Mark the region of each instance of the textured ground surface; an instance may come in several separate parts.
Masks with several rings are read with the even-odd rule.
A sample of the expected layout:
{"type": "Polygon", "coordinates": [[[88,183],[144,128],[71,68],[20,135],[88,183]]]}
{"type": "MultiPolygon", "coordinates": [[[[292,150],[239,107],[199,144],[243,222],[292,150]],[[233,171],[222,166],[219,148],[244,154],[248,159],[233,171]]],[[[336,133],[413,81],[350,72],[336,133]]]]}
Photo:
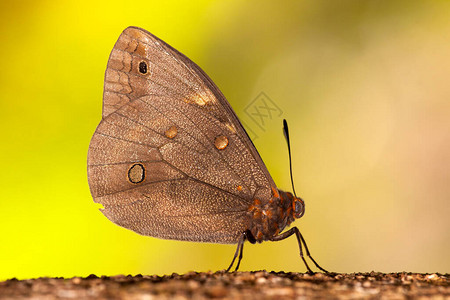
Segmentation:
{"type": "Polygon", "coordinates": [[[86,278],[43,278],[24,280],[11,279],[0,283],[0,299],[165,299],[169,298],[182,299],[205,299],[209,298],[224,299],[302,299],[306,298],[353,299],[450,299],[450,274],[382,273],[323,274],[319,273],[312,275],[300,273],[279,273],[262,271],[229,273],[219,272],[176,274],[165,276],[128,276],[98,277],[92,274],[86,278]]]}

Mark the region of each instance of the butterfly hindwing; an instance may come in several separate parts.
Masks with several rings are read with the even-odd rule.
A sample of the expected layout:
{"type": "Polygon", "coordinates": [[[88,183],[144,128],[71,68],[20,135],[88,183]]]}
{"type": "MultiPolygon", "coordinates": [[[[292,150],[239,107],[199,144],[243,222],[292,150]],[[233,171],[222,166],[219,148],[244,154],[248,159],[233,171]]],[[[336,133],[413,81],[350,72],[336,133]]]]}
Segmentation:
{"type": "Polygon", "coordinates": [[[225,98],[203,71],[186,57],[149,33],[139,28],[130,27],[123,32],[112,51],[105,76],[103,108],[103,118],[92,138],[88,156],[88,174],[91,191],[95,200],[104,206],[103,213],[111,220],[117,224],[145,235],[171,239],[225,243],[236,243],[245,226],[246,211],[256,196],[263,202],[270,200],[273,182],[260,157],[225,98]]]}

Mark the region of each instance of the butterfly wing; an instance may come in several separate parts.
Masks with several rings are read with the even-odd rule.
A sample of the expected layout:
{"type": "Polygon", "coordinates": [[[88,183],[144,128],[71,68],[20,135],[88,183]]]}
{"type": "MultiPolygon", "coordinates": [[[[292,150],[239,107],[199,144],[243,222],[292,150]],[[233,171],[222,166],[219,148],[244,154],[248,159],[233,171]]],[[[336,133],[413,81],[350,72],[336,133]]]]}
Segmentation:
{"type": "Polygon", "coordinates": [[[104,205],[102,211],[110,220],[119,225],[145,235],[170,239],[223,243],[236,243],[242,231],[247,228],[246,219],[247,209],[255,197],[264,202],[270,200],[274,183],[254,146],[224,96],[204,72],[185,56],[141,28],[129,27],[120,36],[111,53],[106,71],[103,101],[103,117],[91,140],[88,156],[88,179],[94,201],[104,205]]]}

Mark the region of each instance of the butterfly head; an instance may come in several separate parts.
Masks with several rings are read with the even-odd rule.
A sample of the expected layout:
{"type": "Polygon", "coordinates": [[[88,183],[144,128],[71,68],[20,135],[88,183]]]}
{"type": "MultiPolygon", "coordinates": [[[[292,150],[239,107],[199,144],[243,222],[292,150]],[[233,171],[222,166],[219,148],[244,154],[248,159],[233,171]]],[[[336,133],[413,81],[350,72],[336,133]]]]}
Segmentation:
{"type": "Polygon", "coordinates": [[[290,217],[289,223],[303,216],[305,212],[305,204],[303,200],[299,197],[296,196],[289,192],[286,192],[279,190],[279,197],[281,201],[283,209],[287,212],[290,217]]]}

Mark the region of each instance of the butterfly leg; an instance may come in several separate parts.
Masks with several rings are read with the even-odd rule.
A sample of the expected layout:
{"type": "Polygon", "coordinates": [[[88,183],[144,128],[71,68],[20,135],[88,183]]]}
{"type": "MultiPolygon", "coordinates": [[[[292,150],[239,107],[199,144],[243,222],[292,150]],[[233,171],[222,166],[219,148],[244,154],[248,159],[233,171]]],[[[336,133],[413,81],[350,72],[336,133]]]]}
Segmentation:
{"type": "MultiPolygon", "coordinates": [[[[241,247],[239,253],[238,261],[236,267],[234,271],[236,272],[238,269],[240,265],[241,259],[242,261],[243,254],[243,250],[244,242],[242,242],[241,247]]],[[[245,242],[245,239],[244,240],[245,242]]]]}
{"type": "Polygon", "coordinates": [[[283,240],[289,237],[294,234],[295,234],[297,238],[300,251],[300,256],[308,270],[308,273],[313,274],[315,273],[311,270],[306,261],[303,254],[302,243],[305,246],[306,254],[313,262],[317,268],[321,270],[326,273],[330,273],[328,271],[323,268],[314,260],[312,256],[311,256],[306,243],[302,235],[297,227],[294,227],[283,233],[273,237],[271,240],[274,241],[278,241],[283,240]]]}
{"type": "Polygon", "coordinates": [[[314,259],[310,254],[310,253],[305,240],[300,232],[297,227],[293,227],[296,228],[298,233],[297,236],[297,240],[299,236],[305,247],[306,253],[307,256],[312,260],[316,267],[320,269],[322,271],[326,273],[329,273],[326,269],[322,268],[314,259]]]}
{"type": "Polygon", "coordinates": [[[256,241],[252,234],[249,230],[245,230],[247,231],[243,232],[238,242],[238,243],[234,256],[230,265],[227,269],[226,272],[230,270],[234,263],[236,259],[238,257],[238,259],[237,265],[234,271],[237,271],[240,265],[243,255],[243,247],[245,240],[247,240],[251,243],[254,244],[256,241]],[[239,254],[239,258],[238,256],[238,252],[239,254]]]}
{"type": "MultiPolygon", "coordinates": [[[[238,267],[242,258],[243,246],[246,237],[245,233],[243,233],[240,238],[233,258],[231,263],[225,272],[229,272],[229,271],[233,265],[239,253],[239,258],[237,267],[238,267]]],[[[237,269],[236,267],[235,272],[237,269]]]]}

